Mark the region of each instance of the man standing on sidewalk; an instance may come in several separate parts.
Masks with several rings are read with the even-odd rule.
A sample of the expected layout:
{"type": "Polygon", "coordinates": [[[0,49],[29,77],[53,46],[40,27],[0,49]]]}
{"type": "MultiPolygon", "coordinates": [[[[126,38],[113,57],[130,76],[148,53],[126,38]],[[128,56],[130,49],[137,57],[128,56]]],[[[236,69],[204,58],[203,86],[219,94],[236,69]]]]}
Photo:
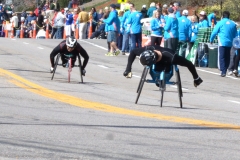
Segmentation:
{"type": "Polygon", "coordinates": [[[237,32],[237,27],[235,23],[231,20],[229,19],[230,15],[230,12],[228,11],[224,11],[222,20],[216,24],[210,38],[210,43],[213,43],[213,41],[216,35],[218,34],[219,40],[219,49],[220,63],[221,77],[225,77],[230,61],[230,52],[232,45],[233,40],[236,36],[237,32]]]}

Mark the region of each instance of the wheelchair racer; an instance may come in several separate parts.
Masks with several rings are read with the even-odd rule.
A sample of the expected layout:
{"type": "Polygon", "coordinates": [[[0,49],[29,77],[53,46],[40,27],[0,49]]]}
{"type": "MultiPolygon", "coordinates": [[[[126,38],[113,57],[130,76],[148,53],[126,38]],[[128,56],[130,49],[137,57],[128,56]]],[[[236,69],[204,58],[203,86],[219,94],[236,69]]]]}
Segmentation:
{"type": "Polygon", "coordinates": [[[145,47],[137,48],[131,51],[128,60],[127,66],[125,71],[123,74],[125,77],[130,78],[132,77],[131,69],[133,61],[134,61],[136,56],[139,56],[140,62],[141,64],[145,66],[146,65],[151,67],[154,63],[157,71],[162,71],[163,69],[167,69],[171,68],[172,65],[178,65],[187,67],[191,73],[193,77],[194,81],[194,86],[196,87],[200,85],[203,81],[198,75],[195,67],[191,62],[175,53],[173,50],[166,48],[161,47],[157,45],[152,45],[154,46],[149,46],[145,47]]]}
{"type": "Polygon", "coordinates": [[[63,41],[53,49],[50,55],[50,59],[51,65],[50,72],[52,73],[54,69],[54,58],[59,52],[61,55],[62,63],[63,67],[66,67],[67,62],[68,64],[68,58],[64,55],[71,54],[73,55],[72,60],[72,67],[74,67],[74,64],[76,60],[78,54],[80,54],[84,59],[83,63],[81,67],[82,71],[82,75],[86,76],[85,75],[86,71],[85,72],[85,68],[88,62],[89,58],[89,57],[86,51],[77,41],[73,36],[68,36],[66,40],[63,41]]]}

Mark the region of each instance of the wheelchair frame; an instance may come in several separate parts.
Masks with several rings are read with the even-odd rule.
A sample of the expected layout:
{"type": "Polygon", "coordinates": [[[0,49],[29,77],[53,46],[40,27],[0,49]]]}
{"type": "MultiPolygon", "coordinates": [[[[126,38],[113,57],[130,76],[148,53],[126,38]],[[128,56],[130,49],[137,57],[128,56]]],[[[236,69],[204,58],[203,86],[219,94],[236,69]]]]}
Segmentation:
{"type": "MultiPolygon", "coordinates": [[[[67,62],[66,66],[68,66],[68,82],[70,82],[70,73],[72,70],[72,56],[70,55],[65,54],[65,55],[67,58],[67,62]]],[[[56,57],[53,71],[51,80],[53,80],[56,70],[58,65],[63,66],[63,64],[59,64],[58,62],[60,57],[62,56],[60,55],[62,54],[58,53],[57,57],[56,57]]],[[[74,65],[74,67],[79,67],[80,73],[80,79],[82,84],[83,82],[82,68],[80,55],[77,55],[78,63],[78,65],[74,65]]]]}
{"type": "Polygon", "coordinates": [[[179,69],[176,65],[171,66],[171,71],[168,73],[165,72],[165,70],[161,71],[162,72],[155,71],[155,65],[151,65],[153,66],[145,66],[137,89],[137,96],[135,102],[136,105],[137,103],[139,98],[144,84],[144,82],[150,83],[154,83],[159,85],[159,90],[161,91],[161,95],[160,106],[162,107],[164,91],[166,90],[166,84],[177,85],[178,94],[180,106],[182,109],[182,99],[183,95],[182,90],[181,81],[179,69]],[[176,82],[170,82],[171,77],[172,79],[173,73],[173,66],[175,70],[176,82]],[[152,78],[151,80],[147,79],[146,79],[148,71],[152,78]]]}

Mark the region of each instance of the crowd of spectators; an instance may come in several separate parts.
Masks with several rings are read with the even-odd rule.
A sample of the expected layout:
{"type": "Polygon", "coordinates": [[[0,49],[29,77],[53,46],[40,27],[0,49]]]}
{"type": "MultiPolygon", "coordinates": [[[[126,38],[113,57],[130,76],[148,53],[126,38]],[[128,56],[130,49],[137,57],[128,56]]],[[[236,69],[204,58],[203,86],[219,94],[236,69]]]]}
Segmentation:
{"type": "MultiPolygon", "coordinates": [[[[60,8],[59,4],[54,0],[50,3],[45,3],[38,7],[33,11],[28,12],[24,11],[22,12],[20,18],[14,11],[14,6],[12,5],[8,6],[0,5],[0,25],[5,21],[9,21],[13,23],[14,30],[19,30],[20,25],[24,23],[25,37],[33,37],[33,25],[36,24],[36,29],[38,33],[37,38],[45,38],[45,28],[49,23],[50,38],[62,39],[65,36],[76,35],[76,29],[79,33],[79,39],[96,38],[106,38],[108,49],[106,56],[114,56],[120,53],[124,54],[129,54],[131,50],[138,47],[142,47],[142,28],[143,24],[141,20],[144,18],[149,18],[150,25],[149,26],[151,41],[149,44],[154,45],[161,45],[162,41],[164,41],[164,47],[169,48],[177,52],[181,56],[185,57],[186,51],[191,49],[198,36],[198,31],[200,28],[215,27],[210,38],[209,36],[209,43],[213,43],[214,36],[218,35],[218,40],[220,60],[221,77],[226,77],[227,67],[229,70],[229,75],[236,73],[236,65],[231,64],[229,65],[230,62],[239,63],[231,58],[230,59],[230,51],[232,47],[232,41],[237,35],[237,26],[234,22],[230,20],[230,13],[224,10],[221,21],[217,22],[216,18],[218,11],[208,14],[204,11],[200,11],[199,14],[195,11],[190,15],[187,9],[181,10],[181,3],[173,2],[169,4],[151,3],[148,9],[145,3],[142,7],[141,11],[136,11],[134,3],[127,3],[124,8],[120,8],[118,4],[113,4],[97,11],[93,6],[90,11],[86,11],[84,7],[79,6],[78,1],[74,0],[69,0],[69,5],[65,8],[60,8]],[[90,24],[93,32],[91,38],[89,35],[90,24]],[[7,12],[11,11],[10,18],[7,12]]],[[[17,31],[14,36],[20,36],[17,31]]],[[[238,51],[235,48],[234,53],[238,51]]],[[[231,56],[234,58],[240,56],[231,56]]]]}

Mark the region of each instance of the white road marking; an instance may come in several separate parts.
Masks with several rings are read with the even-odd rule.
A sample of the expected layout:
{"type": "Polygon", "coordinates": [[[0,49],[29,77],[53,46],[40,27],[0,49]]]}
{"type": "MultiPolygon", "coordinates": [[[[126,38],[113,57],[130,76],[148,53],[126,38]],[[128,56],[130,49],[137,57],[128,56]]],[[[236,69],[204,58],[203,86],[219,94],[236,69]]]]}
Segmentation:
{"type": "Polygon", "coordinates": [[[132,77],[141,78],[140,76],[132,75],[132,77]]]}
{"type": "Polygon", "coordinates": [[[98,65],[100,67],[105,68],[107,68],[105,69],[110,68],[103,65],[98,65]]]}
{"type": "Polygon", "coordinates": [[[22,43],[26,44],[28,44],[30,43],[24,42],[22,43]]]}
{"type": "Polygon", "coordinates": [[[227,100],[230,102],[240,104],[240,102],[231,100],[227,100]]]}
{"type": "MultiPolygon", "coordinates": [[[[217,73],[205,70],[201,69],[196,69],[196,70],[208,73],[218,75],[220,75],[220,73],[217,73]]],[[[230,76],[226,76],[226,77],[237,80],[240,80],[239,78],[234,77],[230,76]]]]}
{"type": "Polygon", "coordinates": [[[37,48],[41,49],[43,49],[45,48],[39,47],[37,48]]]}
{"type": "Polygon", "coordinates": [[[99,45],[97,45],[93,43],[87,41],[81,40],[79,40],[84,42],[92,45],[102,49],[104,50],[108,50],[108,49],[99,45]]]}
{"type": "MultiPolygon", "coordinates": [[[[175,88],[177,88],[177,86],[173,85],[175,86],[171,85],[170,86],[170,87],[175,88]]],[[[182,90],[188,90],[190,89],[182,88],[182,90]]]]}
{"type": "Polygon", "coordinates": [[[13,40],[17,40],[15,39],[10,39],[13,40]]]}

